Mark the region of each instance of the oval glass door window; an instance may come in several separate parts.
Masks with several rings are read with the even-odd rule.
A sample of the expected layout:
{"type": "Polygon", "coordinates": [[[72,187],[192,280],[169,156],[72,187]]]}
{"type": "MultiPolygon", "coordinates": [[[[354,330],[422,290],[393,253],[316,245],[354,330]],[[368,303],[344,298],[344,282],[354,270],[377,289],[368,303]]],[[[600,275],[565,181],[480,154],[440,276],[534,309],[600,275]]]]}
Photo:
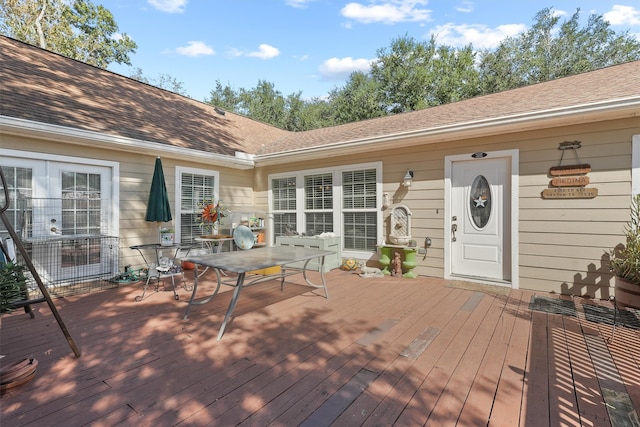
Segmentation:
{"type": "Polygon", "coordinates": [[[470,194],[470,216],[475,226],[480,229],[484,228],[489,221],[491,212],[492,202],[491,188],[486,178],[482,175],[478,175],[474,179],[471,185],[470,194]]]}

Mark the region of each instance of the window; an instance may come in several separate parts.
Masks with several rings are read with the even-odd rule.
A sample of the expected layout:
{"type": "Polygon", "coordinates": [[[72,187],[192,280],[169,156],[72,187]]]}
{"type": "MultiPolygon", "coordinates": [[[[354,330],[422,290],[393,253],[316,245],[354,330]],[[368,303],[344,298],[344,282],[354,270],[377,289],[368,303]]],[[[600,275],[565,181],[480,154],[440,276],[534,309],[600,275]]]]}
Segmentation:
{"type": "Polygon", "coordinates": [[[492,198],[491,187],[486,178],[482,175],[479,175],[474,178],[470,188],[469,214],[473,224],[474,224],[477,229],[483,229],[488,223],[490,218],[492,205],[492,198]]]}
{"type": "Polygon", "coordinates": [[[333,177],[331,173],[326,174],[308,175],[304,177],[305,187],[304,186],[305,202],[305,234],[313,236],[321,234],[325,232],[333,232],[333,177]]]}
{"type": "MultiPolygon", "coordinates": [[[[10,166],[5,165],[1,167],[7,183],[9,198],[9,207],[5,213],[11,224],[15,230],[21,231],[21,214],[22,208],[26,206],[25,202],[32,197],[32,182],[33,180],[31,168],[10,166]]],[[[8,237],[8,232],[5,227],[4,224],[0,223],[0,236],[4,237],[8,237]]],[[[30,212],[25,212],[26,215],[30,215],[30,212]]],[[[1,199],[4,200],[4,195],[1,199]]]]}
{"type": "Polygon", "coordinates": [[[346,171],[342,172],[343,190],[343,206],[344,226],[343,230],[344,242],[344,249],[349,249],[367,251],[375,251],[377,242],[378,217],[377,212],[377,181],[375,168],[362,170],[346,171]]]}
{"type": "Polygon", "coordinates": [[[289,228],[311,236],[331,232],[343,237],[343,250],[364,253],[374,252],[381,232],[381,212],[379,208],[381,196],[381,163],[351,166],[329,170],[315,170],[271,177],[270,201],[274,218],[274,236],[284,235],[289,228]]]}
{"type": "Polygon", "coordinates": [[[272,180],[271,199],[272,197],[272,209],[274,216],[274,235],[284,235],[287,229],[291,229],[296,230],[296,206],[296,177],[288,177],[286,178],[277,178],[272,180]]]}
{"type": "Polygon", "coordinates": [[[69,171],[64,170],[62,173],[62,235],[100,235],[101,229],[101,175],[92,173],[69,171]]]}
{"type": "Polygon", "coordinates": [[[177,196],[179,217],[176,222],[179,223],[179,238],[181,243],[193,243],[195,238],[203,234],[200,223],[200,212],[202,205],[205,200],[211,200],[218,201],[218,193],[219,177],[218,172],[176,167],[176,178],[180,184],[177,186],[179,193],[177,196]]]}

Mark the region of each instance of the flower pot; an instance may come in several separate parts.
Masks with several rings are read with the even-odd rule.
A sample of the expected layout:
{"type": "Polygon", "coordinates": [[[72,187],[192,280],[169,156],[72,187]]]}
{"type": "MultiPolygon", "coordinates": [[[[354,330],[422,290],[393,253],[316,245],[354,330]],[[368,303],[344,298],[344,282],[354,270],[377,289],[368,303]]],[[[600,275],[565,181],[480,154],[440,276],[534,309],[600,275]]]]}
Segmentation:
{"type": "Polygon", "coordinates": [[[191,262],[185,261],[183,261],[182,264],[182,269],[185,270],[194,270],[195,266],[195,264],[191,262]]]}
{"type": "Polygon", "coordinates": [[[615,293],[616,303],[622,306],[628,307],[639,308],[640,310],[640,286],[620,277],[616,276],[615,279],[615,293]]]}

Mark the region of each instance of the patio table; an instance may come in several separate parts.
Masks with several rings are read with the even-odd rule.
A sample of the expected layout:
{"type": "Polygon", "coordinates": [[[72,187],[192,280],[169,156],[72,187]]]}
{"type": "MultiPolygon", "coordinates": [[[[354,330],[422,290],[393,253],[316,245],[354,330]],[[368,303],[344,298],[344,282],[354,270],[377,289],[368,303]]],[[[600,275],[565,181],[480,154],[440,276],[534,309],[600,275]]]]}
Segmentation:
{"type": "Polygon", "coordinates": [[[302,273],[306,283],[310,286],[324,289],[325,298],[329,298],[324,275],[324,266],[325,256],[333,254],[335,252],[311,248],[288,246],[274,246],[238,251],[195,256],[188,256],[184,259],[195,264],[193,291],[183,319],[187,319],[192,305],[200,305],[208,303],[216,296],[222,284],[235,287],[232,298],[219,331],[217,339],[222,339],[227,323],[231,316],[243,287],[252,285],[279,278],[283,290],[285,277],[302,273]],[[214,269],[217,279],[217,285],[212,295],[196,302],[195,298],[198,284],[198,266],[204,266],[214,269]],[[318,259],[321,266],[320,271],[321,284],[313,284],[307,276],[307,265],[311,259],[318,259]],[[280,271],[274,274],[266,275],[255,275],[245,284],[246,273],[276,266],[280,267],[280,271]],[[237,280],[222,279],[220,271],[237,273],[237,280]],[[304,260],[303,268],[286,267],[287,265],[304,260]]]}

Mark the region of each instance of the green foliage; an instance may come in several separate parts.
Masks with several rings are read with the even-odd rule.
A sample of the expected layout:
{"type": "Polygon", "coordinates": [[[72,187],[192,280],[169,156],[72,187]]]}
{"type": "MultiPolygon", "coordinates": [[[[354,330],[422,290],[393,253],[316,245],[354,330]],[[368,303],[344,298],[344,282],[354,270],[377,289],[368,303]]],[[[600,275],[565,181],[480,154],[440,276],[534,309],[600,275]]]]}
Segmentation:
{"type": "Polygon", "coordinates": [[[589,71],[633,60],[640,59],[640,43],[627,33],[615,34],[601,16],[592,15],[584,28],[579,26],[579,10],[569,19],[564,22],[549,7],[537,13],[533,27],[517,36],[506,38],[495,50],[478,53],[469,45],[459,49],[444,45],[437,45],[435,36],[424,43],[406,35],[393,40],[390,45],[377,51],[378,60],[373,64],[369,73],[355,72],[350,75],[344,86],[332,89],[327,98],[301,99],[300,92],[284,97],[272,84],[261,80],[255,88],[235,90],[218,82],[208,102],[215,106],[292,131],[307,130],[364,120],[458,101],[474,97],[589,71]],[[480,56],[479,66],[476,55],[480,56]]]}
{"type": "Polygon", "coordinates": [[[389,48],[385,48],[377,50],[378,60],[372,64],[371,75],[380,88],[381,102],[390,112],[397,113],[417,110],[469,98],[479,94],[479,77],[474,65],[475,53],[470,45],[460,50],[444,45],[437,46],[435,36],[427,42],[419,42],[407,35],[393,40],[389,48]]]}
{"type": "Polygon", "coordinates": [[[479,68],[483,93],[491,93],[510,89],[586,72],[625,62],[640,59],[640,42],[625,33],[617,35],[600,15],[591,15],[585,27],[579,28],[579,8],[569,20],[560,23],[560,16],[554,14],[552,8],[546,8],[537,13],[534,25],[528,30],[514,37],[509,37],[502,41],[496,50],[483,52],[479,68]]]}
{"type": "Polygon", "coordinates": [[[333,106],[332,110],[333,120],[333,124],[343,124],[387,115],[385,107],[380,101],[381,95],[380,85],[369,75],[362,72],[355,72],[350,75],[349,79],[344,87],[340,89],[335,89],[330,92],[329,99],[329,103],[333,106]]]}
{"type": "Polygon", "coordinates": [[[133,79],[150,85],[176,93],[184,96],[188,96],[184,87],[184,83],[167,74],[159,74],[158,78],[149,78],[144,75],[142,69],[137,66],[131,73],[129,77],[133,79]]]}
{"type": "Polygon", "coordinates": [[[215,88],[210,93],[210,98],[204,101],[212,105],[223,109],[224,110],[240,113],[239,108],[240,100],[239,96],[231,86],[227,85],[223,87],[220,81],[216,79],[215,88]]]}
{"type": "Polygon", "coordinates": [[[70,2],[59,0],[0,0],[0,33],[16,39],[104,69],[112,62],[130,64],[129,54],[136,51],[137,44],[125,34],[118,34],[118,27],[110,11],[100,5],[96,6],[88,0],[77,0],[70,2]]]}
{"type": "Polygon", "coordinates": [[[24,275],[24,267],[13,263],[8,263],[0,268],[0,313],[7,313],[11,311],[14,303],[24,298],[26,286],[26,279],[24,275]]]}
{"type": "Polygon", "coordinates": [[[630,210],[630,220],[625,228],[626,246],[617,248],[610,252],[610,262],[609,266],[611,270],[616,276],[621,277],[639,286],[640,286],[640,194],[636,194],[633,199],[630,210]]]}

